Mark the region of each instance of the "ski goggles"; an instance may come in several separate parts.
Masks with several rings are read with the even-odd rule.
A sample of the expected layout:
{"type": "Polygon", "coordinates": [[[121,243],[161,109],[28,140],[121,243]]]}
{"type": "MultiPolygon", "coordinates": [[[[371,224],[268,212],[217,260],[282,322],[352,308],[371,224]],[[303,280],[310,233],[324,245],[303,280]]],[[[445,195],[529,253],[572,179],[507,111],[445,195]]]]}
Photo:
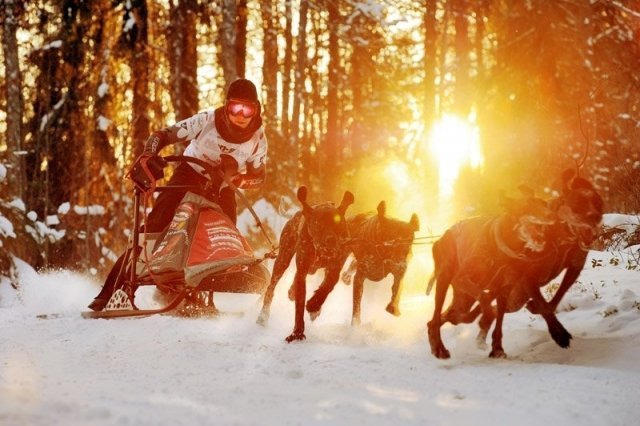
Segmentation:
{"type": "Polygon", "coordinates": [[[256,114],[258,109],[256,104],[230,99],[232,100],[227,101],[227,110],[230,115],[237,116],[241,114],[246,118],[251,118],[256,114]]]}

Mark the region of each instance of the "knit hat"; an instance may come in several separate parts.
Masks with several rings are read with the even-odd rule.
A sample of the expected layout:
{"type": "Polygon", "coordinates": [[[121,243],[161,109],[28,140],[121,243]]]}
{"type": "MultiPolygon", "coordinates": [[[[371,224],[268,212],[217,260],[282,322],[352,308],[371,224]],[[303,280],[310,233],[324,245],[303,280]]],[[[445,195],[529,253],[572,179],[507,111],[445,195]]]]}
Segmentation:
{"type": "Polygon", "coordinates": [[[227,95],[226,96],[227,100],[232,99],[247,100],[255,103],[259,103],[258,99],[256,86],[249,80],[243,78],[239,78],[231,83],[227,91],[227,95]]]}

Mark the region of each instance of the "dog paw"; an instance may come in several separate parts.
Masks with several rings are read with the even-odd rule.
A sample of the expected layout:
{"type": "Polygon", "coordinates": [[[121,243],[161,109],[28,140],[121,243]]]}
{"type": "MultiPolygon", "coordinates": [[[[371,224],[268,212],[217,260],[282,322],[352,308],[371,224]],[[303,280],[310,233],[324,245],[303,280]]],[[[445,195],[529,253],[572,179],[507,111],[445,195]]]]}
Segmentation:
{"type": "Polygon", "coordinates": [[[485,350],[489,347],[488,346],[486,342],[486,333],[485,335],[479,334],[476,338],[476,345],[479,349],[484,350],[485,350]]]}
{"type": "Polygon", "coordinates": [[[267,313],[263,312],[261,312],[256,320],[256,324],[257,324],[264,327],[265,325],[266,327],[269,317],[269,316],[267,313]]]}
{"type": "Polygon", "coordinates": [[[304,340],[306,339],[304,332],[297,332],[295,331],[284,340],[288,343],[290,343],[295,341],[304,340]]]}
{"type": "Polygon", "coordinates": [[[489,357],[491,358],[498,359],[502,359],[507,358],[507,356],[503,349],[499,348],[501,349],[494,349],[490,352],[489,357]]]}
{"type": "Polygon", "coordinates": [[[386,311],[395,316],[400,316],[401,314],[399,307],[396,306],[391,303],[389,303],[386,308],[386,311]]]}
{"type": "Polygon", "coordinates": [[[432,349],[431,351],[434,356],[439,359],[449,359],[450,357],[450,353],[443,345],[432,349]]]}
{"type": "Polygon", "coordinates": [[[552,337],[555,342],[561,347],[563,348],[567,348],[570,346],[570,342],[572,338],[572,336],[567,330],[563,328],[562,330],[557,330],[552,332],[552,337]]]}
{"type": "Polygon", "coordinates": [[[321,311],[322,310],[319,310],[315,311],[308,311],[310,316],[310,319],[313,321],[320,315],[321,311]]]}
{"type": "Polygon", "coordinates": [[[309,299],[306,304],[305,308],[312,318],[313,319],[318,316],[321,310],[323,304],[318,304],[315,296],[309,299]]]}

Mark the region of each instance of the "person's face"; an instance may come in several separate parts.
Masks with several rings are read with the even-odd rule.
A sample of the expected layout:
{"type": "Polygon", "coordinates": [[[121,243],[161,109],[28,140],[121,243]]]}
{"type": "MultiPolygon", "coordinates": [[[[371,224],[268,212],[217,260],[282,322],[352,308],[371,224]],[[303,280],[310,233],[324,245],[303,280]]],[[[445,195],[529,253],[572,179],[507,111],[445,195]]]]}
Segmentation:
{"type": "Polygon", "coordinates": [[[228,112],[229,119],[233,124],[241,128],[246,128],[249,124],[252,118],[252,117],[247,118],[242,115],[242,114],[237,115],[233,115],[229,113],[228,112]]]}
{"type": "Polygon", "coordinates": [[[254,103],[246,102],[232,99],[227,102],[226,111],[230,121],[235,125],[241,128],[246,128],[249,124],[254,116],[257,112],[257,107],[254,103]]]}

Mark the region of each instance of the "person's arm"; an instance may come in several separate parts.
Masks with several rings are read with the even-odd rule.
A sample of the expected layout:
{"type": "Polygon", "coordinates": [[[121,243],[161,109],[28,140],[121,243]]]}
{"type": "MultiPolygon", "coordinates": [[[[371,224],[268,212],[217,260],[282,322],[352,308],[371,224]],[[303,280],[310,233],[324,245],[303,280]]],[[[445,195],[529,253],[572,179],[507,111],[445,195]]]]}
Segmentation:
{"type": "Polygon", "coordinates": [[[213,119],[213,111],[205,111],[163,129],[154,131],[149,137],[145,143],[143,154],[150,155],[158,155],[162,148],[175,143],[185,143],[196,137],[202,130],[207,122],[213,119]]]}
{"type": "Polygon", "coordinates": [[[262,128],[259,130],[260,134],[259,139],[255,150],[247,160],[246,167],[246,173],[237,175],[233,178],[233,182],[238,188],[247,189],[253,189],[261,187],[266,180],[266,165],[268,145],[262,128]]]}

